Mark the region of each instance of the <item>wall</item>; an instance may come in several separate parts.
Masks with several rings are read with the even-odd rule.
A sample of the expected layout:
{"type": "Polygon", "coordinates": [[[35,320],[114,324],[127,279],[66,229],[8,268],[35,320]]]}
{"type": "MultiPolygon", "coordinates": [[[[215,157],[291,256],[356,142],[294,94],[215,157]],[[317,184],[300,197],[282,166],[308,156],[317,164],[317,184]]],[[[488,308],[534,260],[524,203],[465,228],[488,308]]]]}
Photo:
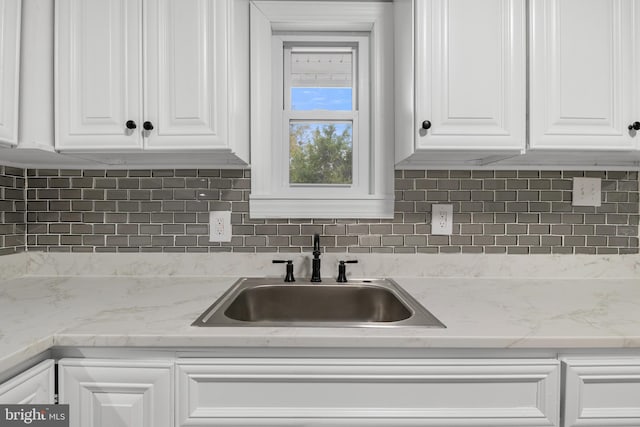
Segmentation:
{"type": "Polygon", "coordinates": [[[491,253],[526,254],[548,253],[585,254],[615,254],[638,253],[638,172],[486,171],[409,170],[396,172],[396,214],[393,220],[375,221],[339,220],[250,220],[248,214],[250,183],[250,170],[134,170],[128,171],[31,169],[27,171],[28,201],[27,250],[67,252],[292,252],[309,251],[313,233],[320,233],[325,251],[360,253],[491,253]],[[573,176],[597,176],[602,178],[603,202],[601,207],[572,207],[570,201],[573,176]],[[230,243],[208,243],[208,211],[232,209],[233,238],[230,243]],[[454,234],[450,236],[430,236],[430,211],[432,203],[452,203],[454,207],[454,234]]]}
{"type": "Polygon", "coordinates": [[[0,165],[0,255],[4,255],[24,251],[25,247],[25,171],[21,169],[0,165]]]}

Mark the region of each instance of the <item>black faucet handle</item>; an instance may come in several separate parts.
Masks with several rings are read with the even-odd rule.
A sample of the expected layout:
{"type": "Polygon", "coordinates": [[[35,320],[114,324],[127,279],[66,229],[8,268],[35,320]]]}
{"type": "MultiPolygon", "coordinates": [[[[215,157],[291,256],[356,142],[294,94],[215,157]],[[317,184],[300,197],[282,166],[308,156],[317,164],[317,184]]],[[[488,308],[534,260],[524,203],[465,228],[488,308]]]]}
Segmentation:
{"type": "Polygon", "coordinates": [[[338,276],[336,280],[336,281],[340,283],[344,283],[347,282],[346,273],[346,264],[353,264],[358,263],[358,260],[341,260],[339,261],[338,272],[338,276]]]}
{"type": "Polygon", "coordinates": [[[286,263],[286,274],[284,280],[286,282],[295,282],[295,280],[293,272],[293,261],[291,260],[274,260],[271,262],[275,264],[278,263],[286,263]]]}

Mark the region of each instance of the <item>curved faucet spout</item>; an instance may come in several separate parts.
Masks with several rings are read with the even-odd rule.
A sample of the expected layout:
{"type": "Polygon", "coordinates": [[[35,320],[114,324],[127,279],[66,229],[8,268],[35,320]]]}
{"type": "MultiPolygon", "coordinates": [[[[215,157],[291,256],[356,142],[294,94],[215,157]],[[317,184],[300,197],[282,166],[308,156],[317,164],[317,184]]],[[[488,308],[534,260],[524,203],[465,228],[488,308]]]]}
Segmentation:
{"type": "Polygon", "coordinates": [[[314,256],[316,252],[320,252],[320,238],[319,234],[314,234],[313,239],[313,248],[314,256]]]}

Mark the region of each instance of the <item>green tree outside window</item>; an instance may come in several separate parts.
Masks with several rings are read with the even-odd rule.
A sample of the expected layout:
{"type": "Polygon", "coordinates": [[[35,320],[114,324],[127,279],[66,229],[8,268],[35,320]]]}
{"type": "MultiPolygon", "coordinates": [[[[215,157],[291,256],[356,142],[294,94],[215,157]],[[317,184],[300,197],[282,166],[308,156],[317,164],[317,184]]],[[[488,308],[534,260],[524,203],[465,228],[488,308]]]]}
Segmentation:
{"type": "Polygon", "coordinates": [[[324,124],[301,123],[290,123],[290,184],[351,184],[353,171],[352,160],[352,123],[324,124]]]}

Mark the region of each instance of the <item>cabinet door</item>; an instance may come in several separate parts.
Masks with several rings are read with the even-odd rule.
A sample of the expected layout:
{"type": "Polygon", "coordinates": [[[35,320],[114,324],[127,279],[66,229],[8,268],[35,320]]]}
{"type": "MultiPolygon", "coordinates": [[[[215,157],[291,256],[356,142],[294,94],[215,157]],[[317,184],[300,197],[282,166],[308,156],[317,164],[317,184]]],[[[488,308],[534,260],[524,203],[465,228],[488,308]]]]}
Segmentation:
{"type": "Polygon", "coordinates": [[[565,391],[564,418],[566,427],[591,426],[620,426],[637,427],[640,423],[640,359],[635,358],[603,358],[597,359],[575,358],[564,359],[565,391]]]}
{"type": "Polygon", "coordinates": [[[70,404],[70,427],[172,427],[173,406],[172,401],[172,363],[160,361],[95,360],[89,359],[62,359],[59,363],[59,391],[60,403],[70,404]]]}
{"type": "Polygon", "coordinates": [[[525,149],[525,93],[526,87],[525,0],[415,0],[415,121],[413,130],[417,149],[525,149]],[[423,121],[429,121],[431,126],[428,130],[422,128],[423,121]]]}
{"type": "Polygon", "coordinates": [[[640,0],[536,0],[531,3],[530,122],[530,148],[559,149],[583,149],[628,150],[637,148],[638,135],[628,129],[630,124],[640,120],[640,33],[637,29],[640,24],[640,0]]]}
{"type": "Polygon", "coordinates": [[[177,426],[209,425],[222,426],[378,426],[382,427],[419,426],[469,426],[484,427],[507,426],[558,426],[559,404],[559,362],[555,360],[501,359],[305,359],[238,358],[234,359],[184,359],[177,362],[177,426]]]}
{"type": "Polygon", "coordinates": [[[57,0],[56,5],[56,65],[55,69],[56,111],[56,150],[115,150],[138,149],[142,148],[141,127],[142,111],[141,74],[142,65],[141,46],[141,24],[142,0],[57,0]],[[137,129],[128,129],[126,123],[130,120],[136,123],[137,129]]]}
{"type": "Polygon", "coordinates": [[[42,362],[0,385],[0,403],[5,404],[54,404],[54,393],[55,365],[53,360],[46,360],[42,362]]]}
{"type": "Polygon", "coordinates": [[[145,120],[153,124],[153,130],[145,132],[145,149],[168,149],[172,150],[225,148],[227,143],[227,124],[225,120],[227,109],[227,65],[229,60],[227,48],[227,38],[228,0],[145,0],[144,9],[146,34],[145,41],[145,120]]]}
{"type": "Polygon", "coordinates": [[[20,43],[21,0],[1,0],[0,5],[0,144],[16,145],[18,140],[18,115],[19,85],[20,43]]]}

